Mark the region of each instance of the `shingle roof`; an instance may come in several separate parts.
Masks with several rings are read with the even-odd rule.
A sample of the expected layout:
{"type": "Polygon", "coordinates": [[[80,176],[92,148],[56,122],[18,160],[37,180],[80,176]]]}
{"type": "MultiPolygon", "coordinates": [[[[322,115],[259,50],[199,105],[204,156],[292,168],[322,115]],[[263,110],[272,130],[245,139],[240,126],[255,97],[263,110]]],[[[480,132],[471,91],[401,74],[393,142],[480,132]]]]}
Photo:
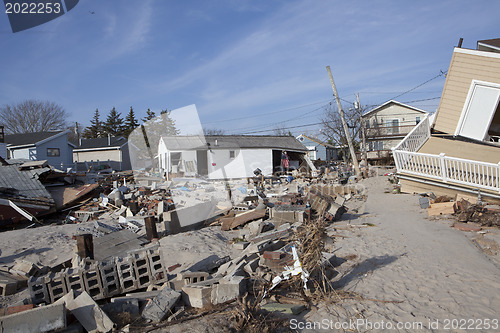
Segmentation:
{"type": "Polygon", "coordinates": [[[41,199],[50,202],[54,202],[50,194],[38,179],[39,174],[52,170],[49,168],[45,168],[23,171],[19,171],[19,165],[0,166],[0,197],[6,198],[11,197],[30,199],[41,199]],[[8,190],[13,189],[15,190],[8,190]]]}
{"type": "Polygon", "coordinates": [[[64,131],[45,131],[43,132],[35,132],[31,133],[15,134],[5,135],[5,143],[12,146],[17,146],[34,144],[59,134],[64,131]]]}
{"type": "Polygon", "coordinates": [[[495,47],[496,48],[500,48],[500,38],[494,38],[496,39],[480,40],[476,43],[481,44],[479,43],[495,47]]]}
{"type": "Polygon", "coordinates": [[[75,150],[82,149],[103,148],[110,147],[119,147],[126,143],[127,139],[123,137],[111,137],[110,140],[110,145],[108,142],[108,137],[103,137],[105,138],[82,139],[81,145],[78,145],[75,149],[75,150]]]}
{"type": "Polygon", "coordinates": [[[203,141],[203,136],[166,136],[162,137],[168,149],[171,150],[194,149],[203,147],[205,149],[209,143],[210,149],[245,148],[265,148],[280,149],[304,152],[308,150],[293,136],[259,136],[237,135],[206,135],[203,141]]]}
{"type": "Polygon", "coordinates": [[[390,100],[386,102],[379,106],[374,108],[367,112],[362,115],[363,117],[374,112],[378,111],[382,109],[386,106],[391,104],[395,104],[423,113],[428,114],[428,112],[424,110],[405,104],[394,100],[390,100]]]}

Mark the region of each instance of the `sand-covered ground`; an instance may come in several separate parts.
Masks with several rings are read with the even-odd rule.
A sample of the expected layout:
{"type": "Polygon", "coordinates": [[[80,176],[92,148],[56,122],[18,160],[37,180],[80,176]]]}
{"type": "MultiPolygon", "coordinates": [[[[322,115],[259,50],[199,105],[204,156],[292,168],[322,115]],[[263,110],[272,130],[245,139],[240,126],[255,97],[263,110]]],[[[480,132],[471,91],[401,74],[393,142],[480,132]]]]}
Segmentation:
{"type": "MultiPolygon", "coordinates": [[[[381,325],[382,321],[393,323],[394,331],[424,332],[429,331],[465,332],[464,328],[480,332],[500,331],[500,327],[496,324],[500,318],[500,267],[498,256],[491,256],[480,251],[471,240],[474,235],[452,228],[453,218],[429,218],[425,209],[420,208],[417,195],[393,194],[391,185],[384,176],[367,179],[364,183],[368,189],[368,196],[363,214],[358,218],[333,224],[328,232],[345,236],[345,238],[337,237],[335,243],[335,254],[341,258],[354,258],[343,263],[337,268],[340,273],[333,284],[336,288],[355,292],[367,300],[346,300],[336,305],[321,304],[317,310],[302,316],[301,320],[304,324],[331,320],[328,325],[338,322],[338,324],[361,318],[368,320],[355,327],[361,332],[370,331],[368,324],[381,325]],[[396,327],[398,322],[407,326],[400,329],[396,327]]],[[[485,236],[491,239],[498,239],[499,230],[490,228],[485,236]]],[[[390,331],[390,324],[385,324],[384,329],[372,331],[390,331]]]]}

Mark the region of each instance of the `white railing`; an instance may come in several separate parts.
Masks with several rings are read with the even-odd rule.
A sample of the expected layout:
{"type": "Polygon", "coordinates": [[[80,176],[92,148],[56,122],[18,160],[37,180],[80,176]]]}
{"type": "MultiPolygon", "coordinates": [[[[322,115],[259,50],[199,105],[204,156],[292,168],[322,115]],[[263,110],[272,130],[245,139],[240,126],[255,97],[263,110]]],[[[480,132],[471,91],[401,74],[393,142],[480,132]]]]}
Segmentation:
{"type": "Polygon", "coordinates": [[[463,185],[500,192],[500,163],[496,164],[458,158],[445,156],[444,152],[438,155],[420,153],[405,151],[398,151],[394,150],[393,154],[397,167],[397,172],[402,173],[430,178],[442,181],[446,183],[450,182],[463,185]]]}
{"type": "Polygon", "coordinates": [[[409,151],[416,152],[427,140],[430,136],[430,125],[429,116],[426,116],[420,123],[413,128],[413,130],[408,133],[405,137],[393,150],[405,151],[409,151]]]}
{"type": "Polygon", "coordinates": [[[430,125],[429,118],[425,117],[393,150],[393,155],[398,173],[402,173],[434,179],[447,183],[449,182],[484,189],[500,192],[500,162],[496,164],[445,156],[444,152],[438,155],[432,154],[416,153],[430,137],[430,125]]]}

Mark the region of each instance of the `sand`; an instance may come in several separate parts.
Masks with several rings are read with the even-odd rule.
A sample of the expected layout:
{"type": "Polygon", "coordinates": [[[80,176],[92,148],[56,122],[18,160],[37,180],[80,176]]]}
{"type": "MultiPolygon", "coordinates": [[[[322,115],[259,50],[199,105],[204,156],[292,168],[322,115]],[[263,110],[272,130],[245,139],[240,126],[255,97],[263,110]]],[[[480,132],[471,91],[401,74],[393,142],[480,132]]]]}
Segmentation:
{"type": "MultiPolygon", "coordinates": [[[[399,322],[409,325],[397,331],[460,331],[454,329],[456,322],[447,322],[452,319],[467,320],[465,328],[473,322],[482,331],[489,331],[484,319],[500,319],[500,279],[500,266],[498,258],[481,252],[470,240],[470,234],[452,228],[453,219],[428,219],[425,209],[419,207],[417,195],[385,193],[393,188],[384,176],[367,179],[364,183],[368,188],[368,198],[362,215],[349,221],[338,222],[331,226],[329,232],[346,236],[346,238],[337,238],[335,244],[337,257],[357,258],[347,261],[338,267],[340,275],[335,278],[334,287],[355,292],[365,298],[390,302],[347,300],[336,306],[322,304],[319,309],[303,316],[300,321],[316,322],[326,319],[335,322],[342,322],[357,318],[365,318],[373,324],[380,324],[382,320],[395,324],[399,322]],[[363,226],[365,222],[376,226],[363,226]]],[[[368,326],[358,326],[355,331],[367,331],[368,326]]],[[[498,230],[492,230],[493,235],[498,236],[498,230]]],[[[374,331],[387,331],[387,326],[383,329],[374,331]]]]}

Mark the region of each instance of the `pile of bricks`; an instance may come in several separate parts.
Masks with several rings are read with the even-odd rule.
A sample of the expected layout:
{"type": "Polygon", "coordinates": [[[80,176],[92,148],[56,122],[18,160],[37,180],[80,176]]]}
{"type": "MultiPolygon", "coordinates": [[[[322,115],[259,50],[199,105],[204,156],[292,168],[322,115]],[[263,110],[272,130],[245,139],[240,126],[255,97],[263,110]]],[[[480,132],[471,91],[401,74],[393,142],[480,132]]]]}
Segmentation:
{"type": "Polygon", "coordinates": [[[147,287],[151,284],[165,282],[167,278],[167,274],[158,245],[133,251],[123,258],[118,257],[108,261],[99,262],[91,260],[85,260],[80,267],[68,268],[61,272],[51,274],[37,278],[31,277],[28,281],[28,286],[32,300],[34,304],[44,303],[49,304],[54,302],[62,297],[72,290],[79,291],[85,291],[95,300],[107,298],[124,293],[147,287]]]}

